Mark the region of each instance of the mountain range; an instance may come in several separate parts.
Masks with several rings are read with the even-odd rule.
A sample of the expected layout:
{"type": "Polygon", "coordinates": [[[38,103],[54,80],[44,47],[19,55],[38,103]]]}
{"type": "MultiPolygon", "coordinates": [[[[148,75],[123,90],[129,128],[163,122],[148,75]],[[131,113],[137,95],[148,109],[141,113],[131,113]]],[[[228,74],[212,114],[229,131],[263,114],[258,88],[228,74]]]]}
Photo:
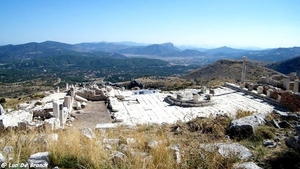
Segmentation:
{"type": "Polygon", "coordinates": [[[170,43],[146,45],[141,45],[137,43],[129,42],[110,43],[106,42],[94,43],[89,43],[69,44],[51,41],[48,41],[40,43],[35,43],[35,42],[18,45],[10,45],[0,46],[0,61],[5,62],[15,60],[29,59],[39,57],[55,56],[64,54],[80,56],[97,57],[124,58],[135,56],[133,57],[163,58],[161,59],[175,57],[184,59],[188,57],[199,58],[204,63],[211,63],[221,59],[239,59],[243,56],[247,56],[247,59],[271,62],[283,61],[300,55],[300,47],[282,48],[278,48],[263,50],[248,50],[231,48],[226,46],[218,48],[201,51],[194,49],[188,49],[182,50],[170,43]]]}

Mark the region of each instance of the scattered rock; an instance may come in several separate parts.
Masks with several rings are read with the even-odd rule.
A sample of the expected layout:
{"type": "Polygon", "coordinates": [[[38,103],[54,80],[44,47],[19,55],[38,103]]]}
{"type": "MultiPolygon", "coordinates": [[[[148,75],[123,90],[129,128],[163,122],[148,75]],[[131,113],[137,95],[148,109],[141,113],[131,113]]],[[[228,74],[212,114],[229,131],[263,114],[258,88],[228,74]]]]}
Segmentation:
{"type": "Polygon", "coordinates": [[[123,161],[123,159],[127,156],[121,152],[118,151],[113,153],[110,155],[110,161],[111,159],[113,163],[117,164],[123,161]]]}
{"type": "Polygon", "coordinates": [[[75,112],[77,113],[75,114],[81,114],[85,112],[83,110],[79,110],[75,112]]]}
{"type": "Polygon", "coordinates": [[[278,145],[273,141],[271,140],[264,140],[263,142],[263,146],[267,147],[268,148],[274,148],[278,145]]]}
{"type": "Polygon", "coordinates": [[[71,112],[70,117],[76,118],[76,114],[72,113],[71,112]]]}
{"type": "Polygon", "coordinates": [[[38,168],[44,169],[50,167],[48,166],[49,164],[49,152],[39,152],[34,154],[33,154],[29,157],[28,162],[29,166],[33,166],[31,167],[33,168],[39,169],[38,168]]]}
{"type": "Polygon", "coordinates": [[[91,128],[86,128],[82,129],[82,134],[88,138],[90,139],[95,138],[95,135],[91,128]]]}
{"type": "Polygon", "coordinates": [[[47,137],[47,140],[52,141],[58,141],[58,136],[59,138],[58,134],[54,133],[53,134],[49,134],[47,137]]]}
{"type": "Polygon", "coordinates": [[[128,138],[127,137],[126,142],[128,145],[131,144],[136,144],[137,141],[133,138],[128,138]]]}
{"type": "Polygon", "coordinates": [[[262,117],[257,115],[252,115],[254,116],[248,116],[238,119],[232,121],[230,125],[229,132],[230,130],[230,136],[233,138],[242,139],[247,138],[253,135],[254,133],[254,132],[258,126],[264,124],[265,122],[265,121],[262,117]]]}
{"type": "Polygon", "coordinates": [[[147,147],[150,148],[156,148],[158,145],[158,141],[152,140],[151,140],[147,142],[147,147]]]}
{"type": "Polygon", "coordinates": [[[174,150],[177,164],[180,164],[181,162],[180,145],[179,147],[179,145],[175,145],[170,148],[173,150],[174,150]]]}
{"type": "Polygon", "coordinates": [[[120,143],[120,139],[108,139],[104,138],[103,141],[104,144],[119,144],[120,143]]]}
{"type": "Polygon", "coordinates": [[[107,143],[104,147],[105,150],[111,150],[112,148],[112,146],[108,144],[107,143]]]}
{"type": "Polygon", "coordinates": [[[81,108],[85,108],[87,105],[87,103],[86,102],[82,102],[81,104],[81,108]]]}
{"type": "Polygon", "coordinates": [[[200,147],[207,151],[211,151],[210,152],[217,150],[221,156],[222,155],[224,157],[230,157],[235,156],[240,159],[248,159],[252,157],[252,155],[251,151],[247,148],[237,143],[212,143],[210,144],[200,144],[200,147]]]}
{"type": "Polygon", "coordinates": [[[13,153],[14,149],[12,146],[6,146],[2,149],[2,153],[6,155],[11,154],[9,153],[13,153]]]}
{"type": "Polygon", "coordinates": [[[234,164],[233,169],[262,169],[262,168],[258,166],[253,162],[244,162],[246,163],[234,164]]]}

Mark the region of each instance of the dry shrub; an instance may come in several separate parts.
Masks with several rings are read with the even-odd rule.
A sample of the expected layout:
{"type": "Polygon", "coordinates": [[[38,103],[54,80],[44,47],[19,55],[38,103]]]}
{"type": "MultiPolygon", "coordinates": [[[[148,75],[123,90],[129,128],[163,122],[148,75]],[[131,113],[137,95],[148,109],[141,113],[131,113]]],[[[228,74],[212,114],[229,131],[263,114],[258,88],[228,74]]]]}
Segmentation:
{"type": "Polygon", "coordinates": [[[204,134],[208,134],[215,137],[216,138],[224,138],[227,129],[230,123],[230,119],[228,117],[222,116],[218,116],[214,118],[201,118],[197,117],[197,118],[188,122],[187,123],[187,124],[189,131],[194,132],[200,132],[204,134]]]}
{"type": "Polygon", "coordinates": [[[236,117],[237,119],[242,118],[244,117],[253,115],[255,113],[252,111],[239,110],[241,109],[237,110],[236,115],[236,117]]]}
{"type": "Polygon", "coordinates": [[[184,156],[185,163],[183,164],[183,168],[198,168],[217,169],[230,169],[234,166],[232,165],[240,160],[235,157],[228,157],[226,158],[220,155],[217,150],[211,152],[207,151],[205,151],[199,147],[199,144],[195,145],[190,147],[187,151],[185,158],[184,156]]]}

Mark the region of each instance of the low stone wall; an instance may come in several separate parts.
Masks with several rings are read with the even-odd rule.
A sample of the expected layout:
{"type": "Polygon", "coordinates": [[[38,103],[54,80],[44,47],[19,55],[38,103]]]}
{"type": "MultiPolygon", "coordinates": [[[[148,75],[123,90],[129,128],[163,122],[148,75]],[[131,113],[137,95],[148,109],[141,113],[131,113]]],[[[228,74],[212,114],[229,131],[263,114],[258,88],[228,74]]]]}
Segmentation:
{"type": "Polygon", "coordinates": [[[174,105],[184,107],[200,107],[212,105],[214,104],[212,102],[208,100],[198,101],[193,101],[189,100],[185,101],[186,100],[180,100],[175,98],[171,96],[168,96],[163,100],[172,105],[174,105]]]}
{"type": "Polygon", "coordinates": [[[299,111],[300,109],[300,95],[298,94],[294,94],[290,92],[284,92],[286,93],[282,93],[281,97],[281,101],[280,103],[284,106],[291,110],[292,111],[299,111]]]}
{"type": "Polygon", "coordinates": [[[76,92],[76,95],[80,96],[87,99],[87,100],[94,101],[103,101],[107,99],[108,97],[104,95],[99,94],[98,96],[94,90],[86,90],[84,91],[76,92]]]}
{"type": "Polygon", "coordinates": [[[281,104],[281,102],[277,102],[277,101],[271,98],[266,97],[262,95],[255,93],[251,91],[245,90],[237,86],[233,85],[229,83],[225,83],[224,86],[240,92],[242,92],[249,95],[253,96],[253,97],[261,99],[268,102],[270,104],[275,106],[280,109],[284,109],[284,107],[288,108],[286,106],[281,104]]]}

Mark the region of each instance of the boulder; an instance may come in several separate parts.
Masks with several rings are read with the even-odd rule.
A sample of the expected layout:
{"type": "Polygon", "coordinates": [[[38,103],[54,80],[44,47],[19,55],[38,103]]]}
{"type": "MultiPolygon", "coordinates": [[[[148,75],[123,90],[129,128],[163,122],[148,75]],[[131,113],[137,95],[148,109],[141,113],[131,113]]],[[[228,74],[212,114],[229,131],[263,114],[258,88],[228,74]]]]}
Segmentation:
{"type": "Polygon", "coordinates": [[[30,167],[30,168],[43,169],[44,169],[49,167],[49,154],[51,153],[47,152],[39,152],[34,154],[33,154],[29,157],[28,162],[28,163],[30,167]]]}
{"type": "Polygon", "coordinates": [[[205,151],[209,151],[212,152],[217,150],[221,156],[228,158],[233,157],[235,157],[244,160],[249,159],[253,156],[252,155],[251,151],[247,148],[237,143],[211,143],[209,144],[200,144],[200,147],[204,149],[205,151]]]}
{"type": "Polygon", "coordinates": [[[82,129],[82,134],[88,138],[90,139],[95,138],[95,135],[91,128],[86,128],[82,129]]]}
{"type": "Polygon", "coordinates": [[[241,139],[247,138],[253,135],[256,129],[259,125],[265,124],[265,121],[263,117],[258,115],[251,115],[253,116],[248,116],[238,119],[232,121],[230,125],[229,131],[230,133],[230,137],[234,138],[241,139]]]}

